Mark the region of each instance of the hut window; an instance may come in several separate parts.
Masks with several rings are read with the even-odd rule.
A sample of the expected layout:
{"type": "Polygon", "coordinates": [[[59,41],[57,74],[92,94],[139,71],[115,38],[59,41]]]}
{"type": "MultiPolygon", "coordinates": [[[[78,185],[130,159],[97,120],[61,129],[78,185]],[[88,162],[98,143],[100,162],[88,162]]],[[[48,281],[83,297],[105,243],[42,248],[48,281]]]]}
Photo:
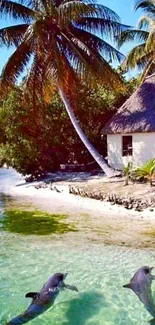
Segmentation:
{"type": "Polygon", "coordinates": [[[123,136],[122,139],[122,155],[125,156],[132,156],[132,136],[123,136]]]}

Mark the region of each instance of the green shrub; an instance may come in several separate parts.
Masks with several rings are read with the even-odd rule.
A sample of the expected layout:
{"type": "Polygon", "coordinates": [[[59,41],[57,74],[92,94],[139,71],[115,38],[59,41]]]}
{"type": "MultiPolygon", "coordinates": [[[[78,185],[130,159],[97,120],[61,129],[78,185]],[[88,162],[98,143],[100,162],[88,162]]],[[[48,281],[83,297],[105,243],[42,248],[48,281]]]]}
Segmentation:
{"type": "Polygon", "coordinates": [[[123,170],[123,174],[125,177],[125,184],[123,185],[128,185],[129,180],[131,175],[132,170],[132,166],[133,166],[132,162],[127,162],[129,163],[125,166],[124,166],[123,170]]]}
{"type": "Polygon", "coordinates": [[[150,160],[140,167],[138,167],[135,171],[136,178],[146,179],[146,180],[150,182],[150,185],[152,185],[152,179],[155,174],[155,159],[152,159],[150,160]]]}

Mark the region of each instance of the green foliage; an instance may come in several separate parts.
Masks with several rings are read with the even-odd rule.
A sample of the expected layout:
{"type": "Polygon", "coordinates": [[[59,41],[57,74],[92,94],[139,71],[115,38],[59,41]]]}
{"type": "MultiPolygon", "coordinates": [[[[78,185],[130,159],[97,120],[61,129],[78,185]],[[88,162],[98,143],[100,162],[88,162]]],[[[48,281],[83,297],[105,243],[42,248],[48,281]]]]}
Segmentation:
{"type": "MultiPolygon", "coordinates": [[[[29,97],[25,103],[20,89],[16,89],[10,93],[8,97],[0,108],[0,163],[1,167],[5,162],[9,166],[13,167],[24,175],[31,174],[36,176],[45,172],[57,170],[61,163],[73,163],[86,164],[93,160],[74,130],[61,101],[57,93],[54,92],[50,103],[46,105],[39,101],[33,107],[33,101],[29,97]]],[[[116,108],[121,105],[129,94],[124,94],[105,90],[103,87],[96,86],[96,89],[90,89],[83,85],[79,84],[77,94],[71,98],[74,110],[82,128],[84,128],[87,136],[100,152],[104,156],[106,156],[106,139],[101,139],[100,131],[109,118],[116,112],[116,108]]]]}
{"type": "Polygon", "coordinates": [[[155,159],[152,159],[150,160],[142,166],[136,169],[137,176],[140,177],[145,177],[152,176],[155,171],[155,159]]]}
{"type": "Polygon", "coordinates": [[[22,94],[18,91],[12,91],[0,109],[0,119],[1,129],[3,126],[3,131],[1,137],[0,158],[1,166],[4,161],[9,165],[13,167],[23,174],[34,174],[43,173],[58,167],[59,165],[56,154],[52,145],[56,140],[52,142],[52,134],[50,134],[51,128],[50,126],[52,113],[52,107],[44,108],[44,112],[40,106],[34,108],[28,103],[26,104],[22,102],[22,94]]]}
{"type": "Polygon", "coordinates": [[[141,76],[141,80],[144,80],[146,76],[152,74],[155,70],[155,46],[154,48],[155,40],[155,4],[154,0],[138,0],[135,6],[135,10],[140,9],[144,10],[144,15],[140,19],[138,23],[137,29],[127,29],[122,32],[118,39],[118,44],[120,48],[124,43],[136,41],[138,44],[129,52],[122,65],[123,70],[132,69],[136,67],[142,71],[141,76]]]}
{"type": "Polygon", "coordinates": [[[125,185],[128,185],[129,180],[132,173],[132,169],[133,165],[132,162],[127,162],[129,163],[125,166],[124,166],[123,170],[123,174],[125,177],[125,185]]]}
{"type": "MultiPolygon", "coordinates": [[[[0,82],[0,91],[4,97],[8,91],[17,83],[19,76],[24,73],[26,78],[25,89],[25,93],[30,92],[34,111],[38,97],[48,102],[53,84],[67,97],[69,93],[77,93],[76,82],[83,81],[88,85],[99,83],[104,85],[107,89],[124,89],[124,82],[108,62],[115,60],[120,63],[124,56],[108,42],[106,38],[115,39],[125,27],[120,22],[119,18],[116,13],[105,6],[88,0],[86,2],[82,0],[72,1],[35,0],[31,1],[22,0],[22,3],[14,1],[9,2],[5,0],[1,0],[0,7],[0,14],[4,19],[8,17],[14,19],[18,24],[0,29],[0,40],[1,46],[15,46],[15,51],[10,57],[3,69],[0,82]],[[19,25],[19,18],[24,22],[19,25]],[[31,70],[27,73],[27,67],[31,70]]],[[[36,118],[44,122],[39,122],[38,136],[40,144],[40,148],[36,147],[35,157],[40,149],[41,153],[47,147],[48,139],[43,144],[43,139],[46,139],[47,133],[44,127],[46,118],[43,115],[46,109],[45,105],[40,103],[39,107],[40,115],[36,118]]],[[[19,139],[22,153],[25,145],[26,152],[30,155],[32,144],[23,137],[19,139]]],[[[47,156],[46,149],[43,156],[42,154],[39,160],[47,156]]],[[[12,163],[17,166],[16,161],[12,157],[12,163]]],[[[48,163],[51,160],[46,161],[47,170],[49,168],[48,163]]],[[[33,163],[36,169],[36,163],[33,159],[33,163]]],[[[29,166],[27,160],[25,165],[29,166]]],[[[33,132],[31,127],[31,137],[33,132]]],[[[45,163],[41,161],[41,166],[45,163]]],[[[32,166],[26,169],[32,169],[32,166]]],[[[92,149],[88,150],[93,153],[92,149]]]]}
{"type": "Polygon", "coordinates": [[[123,174],[126,176],[130,176],[130,174],[132,170],[133,165],[132,162],[127,162],[129,163],[125,166],[124,166],[123,170],[123,174]]]}
{"type": "Polygon", "coordinates": [[[89,1],[65,1],[37,0],[29,1],[23,0],[22,3],[11,0],[11,4],[5,0],[1,0],[0,11],[2,18],[13,18],[18,24],[0,29],[0,44],[8,47],[14,45],[16,49],[9,59],[3,70],[1,78],[1,91],[7,86],[15,84],[21,74],[24,72],[31,62],[30,72],[27,77],[27,86],[34,92],[40,95],[43,89],[46,89],[53,80],[60,86],[64,88],[72,86],[72,82],[78,79],[84,80],[88,83],[99,81],[106,84],[105,86],[114,88],[124,86],[119,76],[111,67],[107,61],[117,60],[119,62],[123,59],[123,55],[104,40],[104,36],[114,40],[116,36],[126,27],[120,23],[119,18],[116,13],[103,5],[89,1]],[[19,18],[24,22],[19,25],[19,18]],[[103,36],[100,39],[99,35],[103,36]]]}
{"type": "Polygon", "coordinates": [[[137,178],[143,178],[149,180],[151,186],[152,184],[152,178],[155,173],[155,159],[152,159],[150,160],[142,166],[136,169],[135,172],[137,178]]]}

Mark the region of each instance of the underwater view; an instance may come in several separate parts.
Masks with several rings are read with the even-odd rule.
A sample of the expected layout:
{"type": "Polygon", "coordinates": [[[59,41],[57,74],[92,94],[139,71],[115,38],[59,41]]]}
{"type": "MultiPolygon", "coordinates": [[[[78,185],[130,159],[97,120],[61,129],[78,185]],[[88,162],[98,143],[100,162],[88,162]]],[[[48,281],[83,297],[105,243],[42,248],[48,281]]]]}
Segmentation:
{"type": "MultiPolygon", "coordinates": [[[[130,290],[123,288],[124,284],[128,283],[131,278],[138,268],[144,265],[155,266],[155,251],[147,249],[146,250],[126,248],[114,246],[106,246],[98,242],[83,241],[83,237],[75,236],[80,231],[78,225],[70,223],[67,214],[48,213],[35,208],[24,199],[18,199],[1,194],[0,199],[0,268],[1,272],[0,277],[0,324],[7,324],[12,318],[25,311],[32,299],[24,297],[26,293],[32,291],[39,291],[50,276],[56,272],[69,273],[65,281],[68,285],[74,285],[78,288],[79,292],[64,290],[60,293],[52,307],[39,317],[29,322],[29,324],[68,325],[120,325],[149,324],[151,316],[146,310],[135,294],[130,290]]],[[[155,293],[155,286],[153,283],[153,289],[155,293]]]]}

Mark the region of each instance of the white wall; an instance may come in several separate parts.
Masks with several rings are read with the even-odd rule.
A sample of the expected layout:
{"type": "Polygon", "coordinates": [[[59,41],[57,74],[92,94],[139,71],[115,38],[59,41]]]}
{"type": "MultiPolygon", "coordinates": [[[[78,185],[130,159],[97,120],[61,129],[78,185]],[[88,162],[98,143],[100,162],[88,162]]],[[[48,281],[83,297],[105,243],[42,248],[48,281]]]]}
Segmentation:
{"type": "Polygon", "coordinates": [[[155,158],[155,132],[151,132],[153,133],[141,133],[127,134],[133,136],[133,156],[129,157],[122,157],[122,135],[117,134],[115,135],[107,135],[108,160],[108,163],[113,167],[118,169],[122,169],[124,165],[126,165],[129,160],[132,161],[134,166],[140,166],[144,164],[147,161],[153,158],[155,158]]]}

